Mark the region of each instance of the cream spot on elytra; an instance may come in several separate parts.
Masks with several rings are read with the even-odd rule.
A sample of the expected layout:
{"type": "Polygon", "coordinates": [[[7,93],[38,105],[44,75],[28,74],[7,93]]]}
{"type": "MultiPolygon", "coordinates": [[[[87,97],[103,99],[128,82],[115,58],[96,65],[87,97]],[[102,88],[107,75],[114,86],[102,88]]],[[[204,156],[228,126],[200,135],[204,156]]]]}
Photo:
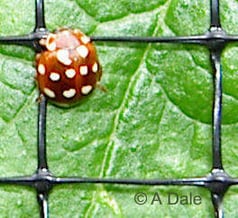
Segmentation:
{"type": "Polygon", "coordinates": [[[71,98],[75,96],[76,94],[76,90],[72,88],[71,89],[63,91],[63,96],[66,98],[71,98]]]}
{"type": "Polygon", "coordinates": [[[92,67],[92,72],[96,73],[97,71],[98,73],[99,67],[99,66],[97,62],[95,62],[92,67]]]}
{"type": "Polygon", "coordinates": [[[66,77],[70,79],[74,77],[76,75],[76,71],[73,69],[67,69],[65,72],[66,77]]]}
{"type": "Polygon", "coordinates": [[[39,74],[44,75],[46,71],[45,66],[43,64],[39,64],[38,66],[38,70],[39,74]]]}
{"type": "Polygon", "coordinates": [[[89,52],[89,51],[87,47],[83,45],[79,46],[76,48],[76,49],[78,53],[82,58],[86,58],[88,56],[89,52]]]}
{"type": "Polygon", "coordinates": [[[88,74],[88,67],[86,66],[80,66],[80,73],[83,77],[84,76],[88,74]]]}
{"type": "Polygon", "coordinates": [[[51,72],[49,77],[51,77],[49,78],[53,81],[59,81],[60,79],[60,75],[58,73],[52,72],[51,72]]]}
{"type": "Polygon", "coordinates": [[[44,92],[47,96],[51,98],[55,98],[55,94],[54,91],[53,91],[48,88],[44,88],[44,92]]]}
{"type": "Polygon", "coordinates": [[[81,89],[82,94],[86,95],[89,94],[93,87],[91,86],[93,85],[85,85],[87,86],[83,86],[81,89]]]}
{"type": "Polygon", "coordinates": [[[72,63],[72,59],[71,61],[69,54],[69,51],[65,49],[61,49],[57,51],[56,56],[58,61],[63,64],[68,66],[69,65],[72,63]]]}

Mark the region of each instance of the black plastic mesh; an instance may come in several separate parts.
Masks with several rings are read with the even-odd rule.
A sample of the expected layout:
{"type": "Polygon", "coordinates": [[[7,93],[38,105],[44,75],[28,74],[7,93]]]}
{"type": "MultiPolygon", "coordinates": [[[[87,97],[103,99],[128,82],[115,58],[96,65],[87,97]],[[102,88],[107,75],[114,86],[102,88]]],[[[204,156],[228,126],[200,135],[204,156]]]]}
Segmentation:
{"type": "MultiPolygon", "coordinates": [[[[46,143],[46,131],[45,133],[46,117],[47,101],[43,96],[40,100],[38,114],[38,142],[37,146],[38,154],[38,164],[36,172],[31,176],[12,177],[6,178],[0,178],[0,184],[8,184],[28,186],[33,187],[37,194],[37,199],[40,210],[40,217],[49,217],[48,199],[50,191],[55,186],[60,184],[93,183],[110,184],[133,185],[143,185],[154,186],[167,185],[196,186],[202,187],[208,189],[211,194],[211,199],[214,206],[214,217],[224,217],[222,206],[223,197],[230,186],[238,184],[238,179],[230,177],[223,169],[221,151],[221,124],[222,102],[222,85],[221,54],[225,46],[229,43],[238,42],[238,36],[234,35],[228,35],[221,27],[219,11],[219,0],[210,0],[210,28],[204,35],[176,37],[101,37],[95,36],[90,38],[95,41],[131,42],[146,43],[175,43],[196,44],[207,47],[210,52],[210,61],[213,69],[214,95],[213,93],[212,133],[213,138],[212,142],[213,166],[210,175],[198,178],[169,179],[165,180],[156,179],[152,180],[130,179],[115,179],[97,178],[59,177],[52,175],[48,168],[47,162],[46,143]]],[[[0,37],[0,43],[5,44],[11,44],[26,45],[31,47],[37,52],[41,50],[38,41],[49,33],[45,26],[44,7],[44,0],[35,0],[36,8],[36,25],[32,33],[22,36],[0,37]]]]}

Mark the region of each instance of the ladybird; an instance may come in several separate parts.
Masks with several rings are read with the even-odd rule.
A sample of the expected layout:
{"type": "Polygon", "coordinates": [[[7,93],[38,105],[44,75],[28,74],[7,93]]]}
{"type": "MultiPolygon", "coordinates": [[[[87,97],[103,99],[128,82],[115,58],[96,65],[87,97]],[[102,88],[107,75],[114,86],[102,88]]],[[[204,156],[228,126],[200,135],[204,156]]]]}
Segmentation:
{"type": "Polygon", "coordinates": [[[36,54],[36,80],[40,93],[44,95],[53,103],[60,106],[68,106],[73,105],[79,102],[79,100],[88,95],[92,92],[97,84],[100,80],[102,74],[101,67],[99,63],[95,47],[88,36],[87,36],[79,30],[75,29],[64,29],[66,28],[57,30],[53,33],[48,34],[47,38],[41,39],[39,43],[43,48],[43,52],[36,54]]]}

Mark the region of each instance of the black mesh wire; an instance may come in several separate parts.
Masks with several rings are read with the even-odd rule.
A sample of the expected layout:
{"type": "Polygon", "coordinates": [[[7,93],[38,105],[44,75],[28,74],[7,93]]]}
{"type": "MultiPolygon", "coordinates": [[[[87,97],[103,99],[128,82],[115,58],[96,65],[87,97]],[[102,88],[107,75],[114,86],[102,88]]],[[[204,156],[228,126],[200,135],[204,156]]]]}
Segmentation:
{"type": "MultiPolygon", "coordinates": [[[[211,199],[215,210],[214,216],[220,218],[224,216],[222,205],[223,197],[230,186],[238,184],[238,179],[234,178],[227,174],[222,165],[221,144],[221,125],[222,103],[222,83],[221,54],[225,46],[229,43],[238,42],[238,36],[234,35],[228,35],[221,27],[219,11],[219,0],[210,0],[210,27],[208,31],[202,35],[193,36],[157,37],[107,37],[93,36],[90,38],[94,41],[132,42],[145,43],[177,43],[196,44],[207,47],[210,52],[210,60],[213,71],[213,77],[214,89],[213,93],[212,132],[212,150],[213,158],[212,169],[209,175],[199,178],[167,179],[163,180],[157,179],[152,180],[130,179],[115,179],[97,178],[59,177],[51,174],[47,164],[46,139],[46,123],[47,101],[42,95],[38,110],[38,139],[37,143],[38,159],[38,164],[36,172],[31,176],[25,176],[4,178],[0,178],[0,183],[18,185],[29,186],[35,189],[40,210],[40,217],[49,217],[48,198],[50,190],[55,186],[60,184],[93,183],[110,184],[133,185],[143,185],[154,186],[167,185],[196,186],[203,187],[209,190],[211,194],[211,199]]],[[[31,47],[37,52],[41,50],[39,40],[47,36],[48,32],[45,25],[44,8],[44,0],[35,0],[36,8],[36,24],[33,32],[22,36],[0,37],[0,43],[5,44],[17,44],[31,47]]]]}

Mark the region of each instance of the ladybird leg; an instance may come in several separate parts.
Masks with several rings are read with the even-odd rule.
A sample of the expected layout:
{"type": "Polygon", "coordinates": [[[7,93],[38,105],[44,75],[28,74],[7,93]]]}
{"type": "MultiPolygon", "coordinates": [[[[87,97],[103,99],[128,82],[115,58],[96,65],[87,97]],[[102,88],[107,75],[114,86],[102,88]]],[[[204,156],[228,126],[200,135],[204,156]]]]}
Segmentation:
{"type": "Polygon", "coordinates": [[[108,92],[108,89],[104,86],[102,85],[98,82],[97,81],[95,88],[96,88],[103,92],[108,92]]]}
{"type": "Polygon", "coordinates": [[[41,101],[42,103],[43,98],[43,94],[41,92],[37,98],[36,98],[35,102],[39,104],[41,101]]]}

